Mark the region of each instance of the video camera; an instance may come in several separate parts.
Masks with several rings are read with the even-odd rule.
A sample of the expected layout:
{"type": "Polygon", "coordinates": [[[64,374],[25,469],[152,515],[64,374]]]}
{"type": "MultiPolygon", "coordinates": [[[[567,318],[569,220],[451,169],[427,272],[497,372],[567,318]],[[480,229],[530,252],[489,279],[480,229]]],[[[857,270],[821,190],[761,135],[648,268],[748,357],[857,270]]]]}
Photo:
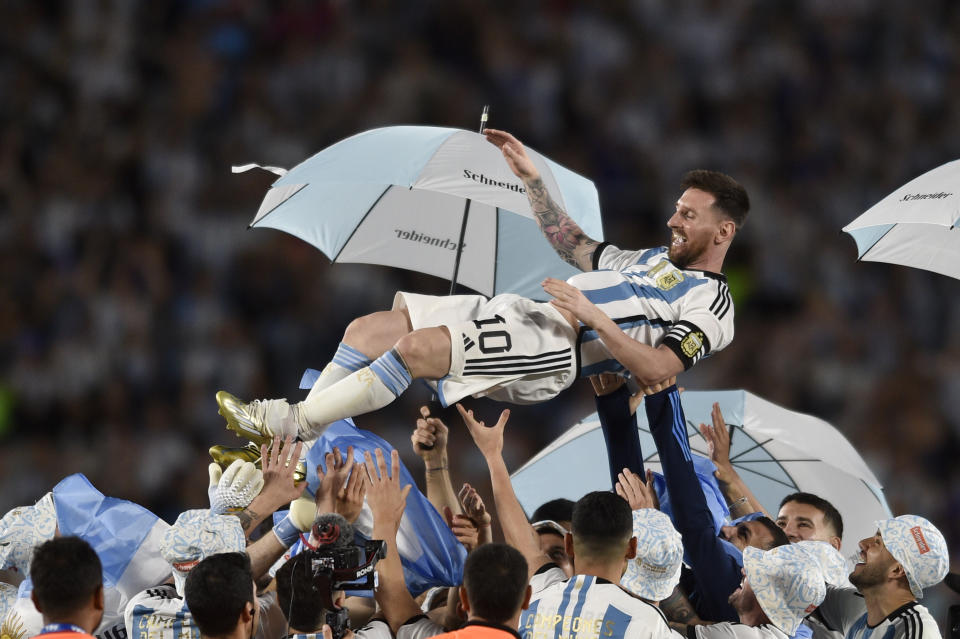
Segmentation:
{"type": "Polygon", "coordinates": [[[333,639],[340,639],[350,627],[349,612],[346,608],[336,608],[333,601],[333,592],[337,590],[374,590],[376,583],[375,563],[386,556],[386,543],[381,540],[367,540],[364,545],[328,546],[304,551],[304,566],[311,572],[313,588],[318,595],[318,600],[326,611],[324,622],[329,625],[332,631],[333,639]]]}

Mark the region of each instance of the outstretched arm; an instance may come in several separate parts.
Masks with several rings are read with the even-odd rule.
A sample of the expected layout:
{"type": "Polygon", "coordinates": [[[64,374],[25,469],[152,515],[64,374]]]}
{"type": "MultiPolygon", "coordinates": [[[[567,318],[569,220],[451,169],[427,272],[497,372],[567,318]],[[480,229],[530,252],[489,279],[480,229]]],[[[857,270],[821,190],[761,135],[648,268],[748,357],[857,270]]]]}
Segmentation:
{"type": "Polygon", "coordinates": [[[510,477],[502,455],[504,429],[510,414],[510,410],[504,410],[496,424],[490,427],[475,418],[472,410],[467,410],[457,403],[457,408],[475,443],[486,461],[490,474],[494,499],[497,515],[500,521],[506,543],[520,551],[528,562],[529,576],[533,576],[544,565],[552,561],[540,548],[538,536],[529,522],[510,482],[510,477]]]}
{"type": "Polygon", "coordinates": [[[730,508],[730,516],[734,519],[756,512],[762,512],[765,516],[770,517],[762,505],[739,475],[733,466],[730,459],[730,436],[718,403],[714,403],[711,416],[712,420],[711,427],[700,423],[700,431],[707,443],[710,451],[710,458],[714,463],[717,469],[715,473],[719,485],[730,508]]]}
{"type": "Polygon", "coordinates": [[[493,129],[486,129],[485,133],[488,141],[499,147],[511,170],[523,180],[534,217],[546,237],[561,258],[572,265],[584,271],[593,270],[593,260],[594,252],[600,243],[588,237],[578,225],[549,194],[537,169],[526,153],[522,144],[510,133],[493,129]]]}

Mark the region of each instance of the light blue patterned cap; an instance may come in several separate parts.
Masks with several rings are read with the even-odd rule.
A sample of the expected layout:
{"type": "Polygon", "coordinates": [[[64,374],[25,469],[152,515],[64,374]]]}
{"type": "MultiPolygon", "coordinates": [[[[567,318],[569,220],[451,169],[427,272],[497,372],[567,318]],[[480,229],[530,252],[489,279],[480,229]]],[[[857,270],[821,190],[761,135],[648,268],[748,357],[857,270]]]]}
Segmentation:
{"type": "Polygon", "coordinates": [[[877,521],[877,526],[885,546],[894,558],[903,566],[912,593],[918,599],[922,598],[924,589],[940,583],[949,572],[949,559],[946,541],[938,529],[923,517],[912,515],[902,515],[895,518],[877,521]]]}
{"type": "Polygon", "coordinates": [[[57,524],[52,493],[47,493],[36,505],[13,508],[0,521],[0,569],[13,569],[28,577],[34,547],[53,537],[57,524]]]}
{"type": "Polygon", "coordinates": [[[793,544],[789,544],[766,551],[750,546],[743,550],[743,563],[747,579],[761,607],[772,623],[789,636],[793,636],[806,614],[806,610],[810,605],[819,606],[824,600],[826,593],[826,580],[818,562],[811,561],[809,553],[793,544]]]}
{"type": "Polygon", "coordinates": [[[650,601],[660,601],[670,596],[679,581],[683,552],[681,535],[677,532],[668,516],[656,509],[638,509],[633,512],[633,534],[637,539],[637,558],[628,561],[626,571],[620,582],[622,586],[637,596],[650,601]]]}
{"type": "Polygon", "coordinates": [[[176,590],[182,596],[187,573],[200,561],[211,555],[230,552],[243,552],[245,548],[245,539],[242,526],[237,516],[213,514],[209,509],[189,510],[181,513],[174,525],[167,529],[160,544],[160,555],[172,566],[176,590]]]}
{"type": "Polygon", "coordinates": [[[796,541],[793,545],[807,553],[812,561],[816,561],[819,565],[827,582],[834,586],[848,588],[852,587],[848,579],[851,569],[845,557],[831,545],[825,541],[809,540],[796,541]]]}

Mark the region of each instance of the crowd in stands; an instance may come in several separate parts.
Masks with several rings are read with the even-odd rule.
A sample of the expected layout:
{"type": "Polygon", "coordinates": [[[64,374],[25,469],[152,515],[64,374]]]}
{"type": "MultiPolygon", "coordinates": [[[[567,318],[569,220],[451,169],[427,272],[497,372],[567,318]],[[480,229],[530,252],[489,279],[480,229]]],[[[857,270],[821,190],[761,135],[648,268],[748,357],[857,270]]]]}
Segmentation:
{"type": "MultiPolygon", "coordinates": [[[[403,447],[425,393],[358,421],[396,446],[411,469],[422,458],[427,472],[416,481],[469,550],[462,590],[432,591],[414,603],[396,559],[398,485],[388,457],[367,461],[369,485],[352,484],[337,507],[366,490],[375,538],[387,541],[377,607],[350,601],[356,633],[416,634],[498,626],[540,638],[563,602],[606,602],[617,560],[635,585],[623,613],[649,616],[649,632],[668,632],[651,603],[688,636],[736,631],[714,622],[773,628],[773,633],[861,633],[888,601],[917,597],[935,582],[902,544],[904,530],[921,529],[924,562],[939,551],[931,520],[954,549],[960,539],[960,301],[957,281],[907,268],[855,263],[855,248],[838,229],[906,180],[956,157],[960,8],[951,2],[733,2],[517,3],[496,7],[466,3],[233,2],[224,0],[40,2],[13,0],[0,25],[0,307],[0,512],[35,502],[68,473],[82,472],[104,493],[139,503],[174,525],[163,554],[174,582],[153,584],[120,609],[76,568],[36,570],[33,604],[45,623],[70,624],[106,639],[135,633],[123,615],[160,610],[159,627],[181,633],[186,613],[197,613],[196,631],[210,637],[322,633],[322,622],[293,614],[297,596],[248,588],[250,593],[201,588],[224,599],[191,605],[187,566],[207,555],[232,557],[194,574],[194,579],[262,582],[293,537],[350,532],[345,523],[316,520],[320,495],[265,532],[256,527],[299,496],[291,475],[241,466],[214,479],[215,510],[242,508],[236,515],[206,512],[210,445],[237,441],[224,431],[211,397],[222,386],[247,396],[293,396],[302,369],[328,360],[348,319],[387,305],[396,289],[443,293],[447,283],[381,267],[336,265],[301,241],[270,231],[245,231],[271,179],[262,175],[231,175],[229,165],[253,161],[288,167],[353,132],[402,122],[474,128],[482,104],[492,104],[492,122],[517,132],[530,145],[597,182],[607,236],[632,247],[660,243],[680,175],[689,168],[708,165],[741,177],[751,190],[755,211],[726,269],[737,305],[737,340],[681,380],[689,388],[742,387],[777,403],[828,419],[847,435],[881,478],[893,513],[918,513],[926,519],[893,519],[862,547],[872,580],[877,565],[894,571],[893,579],[860,585],[865,599],[853,599],[823,550],[788,551],[786,543],[812,539],[830,544],[844,532],[825,495],[800,495],[758,519],[759,504],[730,502],[746,519],[710,534],[702,512],[672,512],[668,527],[652,510],[643,468],[610,469],[619,479],[611,494],[585,496],[576,509],[526,517],[510,497],[506,474],[595,407],[587,385],[514,415],[507,446],[476,449],[451,412],[449,439],[429,452],[416,445],[442,429],[418,424],[412,448],[403,447]],[[830,586],[804,588],[803,597],[756,588],[800,563],[830,586]],[[644,573],[643,539],[611,524],[630,519],[631,530],[666,530],[647,551],[674,550],[644,573]],[[74,590],[45,601],[38,575],[75,573],[74,590]],[[646,591],[651,575],[677,568],[680,590],[646,591]],[[597,551],[591,534],[623,547],[619,559],[597,551]],[[174,542],[215,528],[184,555],[174,542]],[[600,512],[610,526],[599,532],[590,527],[600,512]],[[677,547],[691,569],[678,569],[677,547]],[[215,623],[199,619],[206,604],[215,623]]],[[[81,549],[52,547],[32,560],[56,566],[58,551],[79,562],[81,549]]],[[[954,595],[939,588],[937,622],[954,595]]],[[[930,630],[911,616],[900,620],[919,635],[930,630]]],[[[29,572],[30,557],[22,557],[13,583],[29,572]]],[[[2,595],[16,597],[16,584],[2,583],[2,595]]],[[[29,538],[40,549],[47,532],[29,538]]]]}

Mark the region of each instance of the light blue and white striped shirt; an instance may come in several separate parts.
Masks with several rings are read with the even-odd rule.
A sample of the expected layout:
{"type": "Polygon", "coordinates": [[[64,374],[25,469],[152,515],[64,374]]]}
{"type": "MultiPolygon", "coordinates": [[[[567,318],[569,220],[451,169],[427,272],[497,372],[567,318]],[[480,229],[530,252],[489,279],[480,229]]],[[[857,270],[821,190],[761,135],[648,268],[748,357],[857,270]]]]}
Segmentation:
{"type": "MultiPolygon", "coordinates": [[[[734,332],[734,310],[726,279],[723,275],[694,269],[678,269],[667,257],[667,247],[661,247],[627,252],[609,244],[601,244],[594,254],[594,270],[575,275],[567,280],[610,317],[633,339],[652,346],[663,344],[673,350],[688,369],[700,360],[724,348],[732,341],[734,332]]],[[[585,377],[601,373],[615,373],[629,375],[624,366],[615,359],[594,330],[584,327],[580,337],[581,376],[585,377]]]]}
{"type": "Polygon", "coordinates": [[[576,575],[567,579],[560,568],[553,567],[531,578],[533,592],[529,608],[521,614],[518,631],[524,639],[680,639],[678,634],[671,630],[665,618],[658,608],[636,597],[619,586],[604,579],[588,575],[576,575]]]}

